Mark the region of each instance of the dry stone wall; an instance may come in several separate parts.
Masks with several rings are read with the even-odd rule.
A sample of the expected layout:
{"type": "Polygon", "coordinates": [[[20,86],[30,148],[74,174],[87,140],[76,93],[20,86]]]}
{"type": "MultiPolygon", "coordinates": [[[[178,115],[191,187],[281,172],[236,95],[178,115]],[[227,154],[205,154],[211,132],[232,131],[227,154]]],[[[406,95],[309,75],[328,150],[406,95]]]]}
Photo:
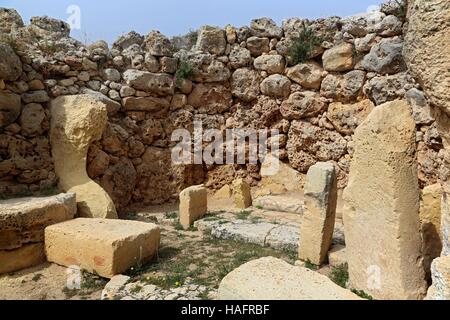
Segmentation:
{"type": "Polygon", "coordinates": [[[420,87],[409,74],[403,58],[403,32],[405,19],[401,5],[389,3],[378,12],[343,19],[335,17],[310,21],[298,18],[286,19],[280,27],[267,18],[253,20],[249,26],[221,28],[206,26],[187,37],[171,40],[155,30],[144,36],[132,31],[122,36],[110,46],[102,41],[85,45],[69,37],[69,25],[47,17],[33,18],[27,26],[13,9],[0,9],[0,192],[3,197],[46,192],[58,185],[49,144],[50,100],[63,95],[92,94],[107,105],[108,122],[101,139],[91,146],[87,160],[87,171],[90,177],[104,188],[114,201],[119,212],[131,206],[161,203],[178,197],[178,192],[189,186],[201,184],[218,189],[238,178],[243,178],[253,186],[261,180],[260,165],[173,165],[171,161],[171,132],[179,127],[193,131],[193,120],[202,120],[204,128],[225,129],[250,127],[280,129],[280,159],[299,172],[305,173],[318,161],[332,161],[336,167],[339,187],[345,187],[353,150],[353,132],[375,106],[400,98],[406,98],[414,108],[419,178],[421,187],[437,183],[437,169],[442,161],[442,143],[427,101],[420,87]],[[304,24],[320,41],[316,43],[308,60],[294,65],[290,49],[302,32],[304,24]],[[192,67],[192,75],[186,79],[180,76],[180,69],[192,67]]]}

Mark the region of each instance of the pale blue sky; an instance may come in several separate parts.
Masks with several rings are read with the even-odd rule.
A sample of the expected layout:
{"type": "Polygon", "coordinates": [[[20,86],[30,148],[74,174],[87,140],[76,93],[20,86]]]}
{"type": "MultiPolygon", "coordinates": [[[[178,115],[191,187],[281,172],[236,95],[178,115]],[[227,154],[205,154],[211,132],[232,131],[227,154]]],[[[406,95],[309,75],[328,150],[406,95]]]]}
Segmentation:
{"type": "Polygon", "coordinates": [[[105,40],[111,43],[120,35],[133,30],[145,35],[152,30],[158,30],[169,36],[184,34],[205,24],[217,25],[222,27],[229,23],[235,26],[249,25],[251,19],[267,16],[273,18],[279,25],[283,19],[292,17],[313,18],[324,17],[335,15],[342,17],[358,13],[365,12],[370,5],[379,5],[383,0],[187,0],[155,0],[149,1],[135,0],[8,0],[0,0],[0,7],[15,8],[21,15],[26,24],[32,16],[40,16],[45,15],[64,20],[68,18],[67,8],[71,5],[77,5],[81,10],[81,30],[72,30],[72,36],[81,40],[87,34],[88,41],[105,40]]]}

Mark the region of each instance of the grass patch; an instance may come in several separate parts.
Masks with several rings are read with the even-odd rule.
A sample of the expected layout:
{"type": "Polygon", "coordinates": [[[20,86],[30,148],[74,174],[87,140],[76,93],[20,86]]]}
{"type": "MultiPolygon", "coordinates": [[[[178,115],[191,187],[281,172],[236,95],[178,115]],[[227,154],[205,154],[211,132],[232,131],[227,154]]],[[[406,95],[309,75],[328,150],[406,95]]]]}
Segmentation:
{"type": "Polygon", "coordinates": [[[368,294],[362,290],[352,289],[351,288],[351,292],[352,292],[362,298],[365,299],[369,300],[373,300],[373,297],[368,294]]]}
{"type": "Polygon", "coordinates": [[[253,212],[244,210],[242,211],[241,211],[236,214],[236,218],[240,220],[247,220],[251,214],[253,212]]]}
{"type": "Polygon", "coordinates": [[[95,292],[103,289],[106,284],[107,284],[108,280],[101,277],[95,274],[90,273],[82,269],[81,274],[81,281],[79,289],[75,288],[72,289],[65,286],[62,291],[65,293],[66,297],[72,297],[77,295],[82,296],[87,296],[95,292]]]}
{"type": "Polygon", "coordinates": [[[316,269],[317,271],[319,267],[311,262],[312,261],[308,260],[304,262],[304,264],[305,268],[316,271],[316,269]]]}
{"type": "Polygon", "coordinates": [[[258,216],[252,216],[250,219],[251,223],[255,224],[259,222],[262,218],[258,216]]]}
{"type": "Polygon", "coordinates": [[[263,208],[263,206],[259,205],[257,205],[254,207],[260,210],[264,209],[263,208]]]}
{"type": "Polygon", "coordinates": [[[305,24],[304,24],[299,32],[299,36],[295,39],[289,49],[289,53],[290,63],[292,65],[303,63],[312,58],[312,55],[317,46],[321,44],[323,40],[319,37],[315,35],[314,31],[305,24]]]}
{"type": "Polygon", "coordinates": [[[189,79],[193,77],[194,75],[194,70],[192,65],[187,61],[183,60],[179,62],[178,68],[175,74],[176,84],[177,86],[181,86],[183,80],[189,79]]]}
{"type": "Polygon", "coordinates": [[[332,271],[330,275],[330,279],[338,285],[344,288],[346,288],[347,283],[349,278],[348,267],[349,266],[345,263],[346,264],[342,264],[337,267],[333,267],[332,271]]]}
{"type": "Polygon", "coordinates": [[[166,212],[164,215],[165,218],[168,219],[174,219],[178,218],[178,213],[176,212],[166,212]]]}

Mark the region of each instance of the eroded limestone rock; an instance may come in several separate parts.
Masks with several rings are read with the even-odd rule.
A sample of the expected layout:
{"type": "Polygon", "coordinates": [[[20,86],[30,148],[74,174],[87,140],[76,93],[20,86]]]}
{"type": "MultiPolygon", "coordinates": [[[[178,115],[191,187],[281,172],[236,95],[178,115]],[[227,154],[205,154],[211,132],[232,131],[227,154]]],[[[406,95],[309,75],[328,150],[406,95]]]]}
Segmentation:
{"type": "Polygon", "coordinates": [[[252,200],[250,187],[248,183],[243,179],[238,179],[234,181],[233,180],[232,188],[235,206],[240,209],[245,209],[251,206],[252,204],[252,200]]]}
{"type": "Polygon", "coordinates": [[[422,266],[419,215],[419,193],[416,161],[415,156],[415,122],[411,114],[411,107],[405,101],[395,101],[377,107],[356,130],[354,137],[354,154],[350,169],[349,183],[344,192],[344,206],[343,215],[345,228],[346,248],[349,267],[350,282],[353,287],[366,292],[378,299],[422,299],[426,289],[424,270],[422,266]]]}
{"type": "Polygon", "coordinates": [[[109,196],[100,186],[90,179],[86,171],[86,165],[88,149],[93,141],[99,140],[105,128],[107,116],[106,105],[90,95],[78,95],[76,96],[62,96],[52,101],[51,106],[52,113],[51,130],[51,142],[56,174],[59,178],[60,187],[67,192],[76,193],[79,212],[80,216],[86,217],[109,218],[118,218],[114,204],[109,196]]]}
{"type": "Polygon", "coordinates": [[[299,249],[298,253],[301,260],[308,261],[316,265],[320,265],[326,260],[327,254],[332,242],[336,212],[337,196],[337,181],[335,169],[333,163],[321,163],[319,162],[308,169],[304,193],[306,209],[303,218],[300,230],[299,249]]]}

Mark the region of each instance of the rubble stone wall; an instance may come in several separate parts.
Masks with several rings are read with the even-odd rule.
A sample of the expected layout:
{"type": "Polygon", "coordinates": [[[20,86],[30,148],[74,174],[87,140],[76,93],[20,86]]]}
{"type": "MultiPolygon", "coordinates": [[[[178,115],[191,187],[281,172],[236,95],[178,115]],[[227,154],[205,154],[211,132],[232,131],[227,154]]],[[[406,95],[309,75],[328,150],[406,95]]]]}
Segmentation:
{"type": "Polygon", "coordinates": [[[332,161],[336,166],[340,188],[345,187],[353,148],[353,131],[377,105],[397,99],[407,99],[412,106],[417,130],[416,136],[420,187],[436,183],[442,156],[442,145],[429,104],[420,86],[409,73],[403,58],[403,34],[405,27],[405,7],[397,2],[389,2],[379,11],[347,18],[334,17],[310,21],[298,18],[286,19],[280,27],[267,18],[253,20],[250,26],[238,28],[228,26],[221,28],[207,26],[185,37],[169,39],[156,30],[145,36],[132,32],[122,36],[110,46],[103,41],[85,45],[69,37],[70,29],[64,22],[46,17],[33,18],[27,26],[14,10],[0,9],[0,196],[5,198],[28,194],[46,193],[57,185],[49,142],[50,100],[58,96],[85,93],[94,95],[108,105],[108,123],[102,138],[91,147],[88,157],[87,173],[107,191],[120,211],[134,205],[145,205],[161,203],[177,197],[180,190],[191,185],[203,183],[209,188],[219,188],[239,177],[245,178],[251,185],[256,185],[260,179],[260,165],[173,165],[171,161],[171,132],[179,127],[193,130],[193,120],[202,120],[204,128],[224,129],[239,128],[267,128],[280,129],[281,159],[303,174],[318,161],[332,161]],[[290,48],[301,34],[305,24],[319,41],[312,49],[309,60],[294,65],[290,48]],[[185,80],[180,73],[191,68],[193,73],[185,80]]]}

